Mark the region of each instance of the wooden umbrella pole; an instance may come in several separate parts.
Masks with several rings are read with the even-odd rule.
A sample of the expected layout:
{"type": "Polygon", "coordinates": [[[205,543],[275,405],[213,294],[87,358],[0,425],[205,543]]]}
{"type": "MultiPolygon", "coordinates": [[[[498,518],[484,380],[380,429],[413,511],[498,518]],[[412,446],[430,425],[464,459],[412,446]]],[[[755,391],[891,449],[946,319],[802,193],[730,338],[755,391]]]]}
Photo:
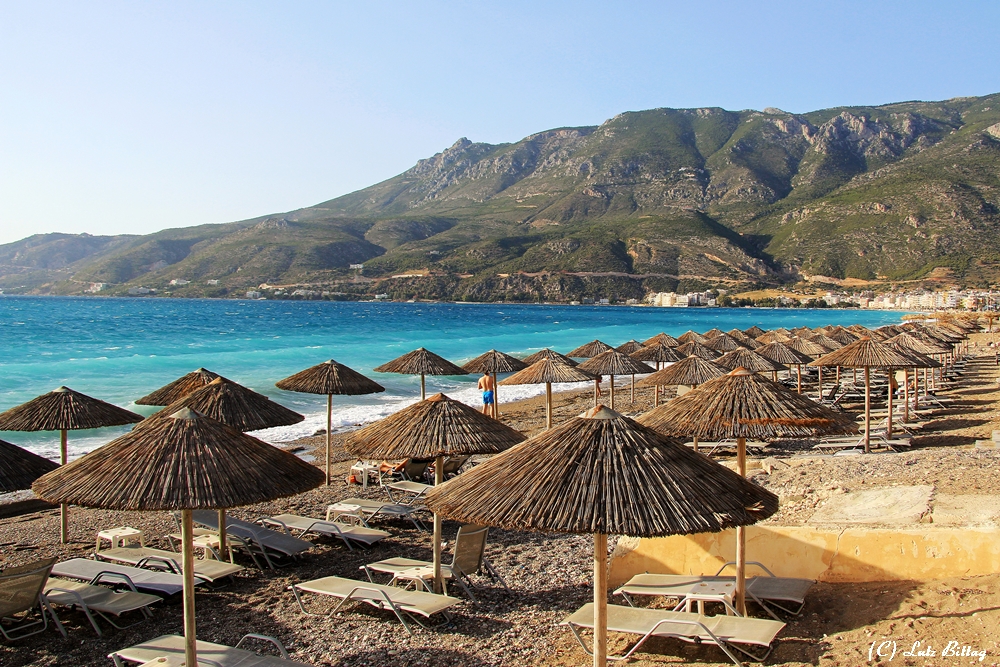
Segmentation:
{"type": "Polygon", "coordinates": [[[635,376],[633,373],[631,376],[630,388],[631,396],[631,402],[634,406],[635,399],[634,394],[635,380],[635,376]]]}
{"type": "Polygon", "coordinates": [[[495,371],[492,374],[494,390],[493,415],[495,419],[499,420],[500,415],[499,400],[499,384],[497,381],[497,375],[495,371]]]}
{"type": "Polygon", "coordinates": [[[887,423],[887,437],[891,439],[894,416],[893,413],[893,407],[894,391],[893,387],[894,377],[894,370],[892,368],[887,369],[888,381],[888,389],[887,408],[888,412],[887,423]]]}
{"type": "MultiPolygon", "coordinates": [[[[442,594],[441,560],[442,552],[441,538],[442,536],[442,519],[440,514],[435,511],[433,522],[433,559],[434,581],[434,593],[442,594]]],[[[444,479],[443,469],[444,457],[439,455],[435,460],[435,486],[439,485],[443,483],[444,479]]]]}
{"type": "Polygon", "coordinates": [[[840,382],[840,368],[838,365],[836,368],[836,382],[839,386],[840,382]]]}
{"type": "Polygon", "coordinates": [[[185,509],[181,511],[182,535],[183,620],[185,644],[185,665],[197,665],[194,587],[193,528],[192,510],[185,509]]]}
{"type": "Polygon", "coordinates": [[[802,381],[801,364],[797,364],[797,393],[801,394],[802,390],[802,381]]]}
{"type": "Polygon", "coordinates": [[[552,429],[552,393],[551,382],[546,382],[546,430],[552,429]]]}
{"type": "Polygon", "coordinates": [[[599,400],[599,380],[595,378],[594,401],[594,407],[597,407],[599,400]]]}
{"type": "MultiPolygon", "coordinates": [[[[60,526],[61,544],[68,544],[68,504],[62,503],[60,506],[60,526]]],[[[60,435],[60,443],[61,465],[65,466],[67,464],[68,444],[68,430],[62,429],[60,435]]]]}
{"type": "MultiPolygon", "coordinates": [[[[741,526],[737,528],[737,538],[736,557],[737,565],[736,608],[740,615],[746,616],[745,593],[745,567],[746,561],[745,528],[741,526]]],[[[746,477],[746,440],[743,436],[737,439],[737,473],[742,477],[746,477]]]]}
{"type": "Polygon", "coordinates": [[[615,381],[614,383],[615,377],[613,373],[610,377],[610,407],[613,411],[615,408],[615,381]]]}
{"type": "Polygon", "coordinates": [[[331,432],[332,428],[332,394],[328,394],[327,411],[326,444],[326,486],[330,486],[331,478],[331,440],[332,436],[331,432]]]}
{"type": "Polygon", "coordinates": [[[909,423],[909,380],[908,369],[904,369],[904,423],[909,423]]]}
{"type": "Polygon", "coordinates": [[[607,534],[597,533],[594,536],[594,644],[593,649],[594,667],[606,667],[607,663],[607,534]]]}
{"type": "Polygon", "coordinates": [[[870,451],[871,412],[870,377],[869,369],[866,365],[864,368],[865,394],[865,433],[864,437],[865,453],[869,453],[870,451]]]}
{"type": "Polygon", "coordinates": [[[823,402],[823,385],[822,370],[822,366],[818,366],[818,398],[819,402],[823,402]]]}
{"type": "Polygon", "coordinates": [[[693,436],[693,451],[698,452],[699,450],[699,445],[698,436],[693,436]]]}
{"type": "Polygon", "coordinates": [[[422,372],[420,375],[420,384],[421,396],[421,400],[425,400],[426,396],[425,395],[425,376],[422,372]]]}

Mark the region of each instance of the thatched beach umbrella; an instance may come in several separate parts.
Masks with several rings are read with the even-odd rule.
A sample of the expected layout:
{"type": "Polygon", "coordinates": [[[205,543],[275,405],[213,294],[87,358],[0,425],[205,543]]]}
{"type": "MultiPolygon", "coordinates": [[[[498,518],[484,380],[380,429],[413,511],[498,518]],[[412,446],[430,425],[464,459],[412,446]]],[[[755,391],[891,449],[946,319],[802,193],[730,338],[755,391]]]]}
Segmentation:
{"type": "MultiPolygon", "coordinates": [[[[525,436],[495,419],[451,398],[439,393],[352,433],[345,444],[349,452],[362,458],[374,459],[435,458],[435,485],[442,485],[444,457],[499,453],[525,440],[525,436]]],[[[441,594],[441,516],[435,512],[433,541],[434,591],[441,594]]]]}
{"type": "Polygon", "coordinates": [[[692,340],[683,344],[676,348],[677,353],[684,357],[693,355],[708,360],[715,360],[723,354],[707,347],[701,343],[692,340]]]}
{"type": "MultiPolygon", "coordinates": [[[[928,369],[941,367],[941,363],[935,360],[931,355],[940,355],[950,353],[950,348],[943,344],[932,339],[925,340],[907,331],[890,339],[885,343],[906,354],[909,351],[917,352],[928,362],[933,363],[917,367],[923,368],[924,386],[925,395],[928,390],[928,369]]],[[[914,409],[919,409],[919,388],[915,385],[914,398],[914,409]]],[[[909,378],[908,369],[904,369],[907,386],[904,391],[908,391],[909,378]]],[[[919,377],[916,377],[915,383],[919,383],[919,377]]]]}
{"type": "MultiPolygon", "coordinates": [[[[644,363],[635,360],[627,355],[612,349],[602,353],[579,365],[579,369],[595,375],[610,375],[610,401],[612,409],[614,409],[615,399],[614,387],[615,375],[649,374],[654,370],[644,363]]],[[[595,390],[595,407],[597,403],[597,396],[595,390]]]]}
{"type": "Polygon", "coordinates": [[[330,486],[331,472],[332,408],[332,395],[364,395],[386,391],[384,387],[347,366],[330,359],[286,378],[275,383],[278,388],[289,391],[323,395],[327,395],[326,456],[325,470],[326,486],[330,486]]]}
{"type": "MultiPolygon", "coordinates": [[[[648,363],[652,362],[656,364],[656,371],[660,370],[660,363],[672,363],[680,361],[683,358],[676,352],[674,348],[662,343],[655,343],[646,346],[628,355],[635,360],[648,363]]],[[[659,385],[654,385],[654,406],[659,404],[659,385]]],[[[634,375],[632,387],[633,391],[633,403],[634,401],[634,375]]]]}
{"type": "Polygon", "coordinates": [[[761,345],[753,338],[737,328],[734,328],[726,333],[740,344],[751,349],[755,349],[761,345]]]}
{"type": "Polygon", "coordinates": [[[759,354],[755,351],[742,347],[727,353],[715,360],[716,364],[731,370],[741,367],[751,372],[757,373],[766,372],[774,372],[787,369],[784,365],[773,361],[759,354]]]}
{"type": "Polygon", "coordinates": [[[498,384],[504,385],[545,384],[546,398],[546,429],[552,429],[552,383],[569,383],[590,381],[594,379],[592,375],[555,359],[544,358],[525,369],[505,379],[498,384]]]}
{"type": "Polygon", "coordinates": [[[742,331],[747,335],[755,339],[756,339],[760,336],[767,332],[767,331],[756,325],[754,325],[742,331]]]}
{"type": "Polygon", "coordinates": [[[39,477],[57,468],[57,463],[13,444],[0,440],[0,493],[7,493],[31,488],[32,483],[39,477]]]}
{"type": "Polygon", "coordinates": [[[678,347],[681,343],[675,338],[663,332],[662,332],[644,341],[642,345],[647,346],[655,344],[662,344],[671,347],[678,347]]]}
{"type": "MultiPolygon", "coordinates": [[[[641,384],[652,384],[656,387],[663,386],[676,386],[680,385],[695,388],[709,380],[726,374],[728,369],[715,363],[692,355],[669,367],[650,375],[641,382],[641,384]]],[[[699,444],[697,435],[693,440],[694,450],[698,451],[699,444]]],[[[660,404],[656,403],[654,408],[660,404]]]]}
{"type": "MultiPolygon", "coordinates": [[[[830,351],[828,349],[817,343],[799,336],[794,336],[784,343],[787,346],[810,357],[811,359],[815,359],[830,351]]],[[[796,364],[797,372],[797,392],[801,394],[802,384],[802,379],[801,364],[796,364]]]]}
{"type": "MultiPolygon", "coordinates": [[[[870,451],[871,409],[870,368],[884,369],[913,367],[914,363],[911,359],[882,343],[877,342],[866,336],[846,346],[811,362],[810,366],[864,368],[865,392],[865,427],[864,440],[866,453],[870,451]]],[[[891,397],[890,399],[890,415],[891,413],[891,397]]],[[[890,398],[892,390],[890,385],[890,398]]]]}
{"type": "Polygon", "coordinates": [[[742,347],[748,347],[740,344],[736,339],[721,331],[719,334],[709,339],[704,345],[708,348],[721,353],[729,352],[742,347]]]}
{"type": "MultiPolygon", "coordinates": [[[[36,432],[41,431],[60,431],[60,459],[62,466],[67,464],[68,431],[118,426],[137,423],[143,420],[142,416],[114,405],[61,386],[51,392],[44,394],[0,414],[0,431],[36,432]]],[[[63,544],[68,543],[68,506],[62,503],[60,507],[61,520],[60,537],[63,544]]]]}
{"type": "Polygon", "coordinates": [[[522,360],[528,366],[532,365],[543,359],[550,359],[560,361],[571,366],[577,366],[578,362],[569,357],[548,348],[543,349],[530,355],[522,360]]]}
{"type": "Polygon", "coordinates": [[[135,401],[136,405],[167,406],[190,393],[207,385],[214,380],[222,376],[204,368],[198,368],[149,394],[135,401]]]}
{"type": "Polygon", "coordinates": [[[595,339],[589,343],[582,345],[567,353],[567,356],[575,358],[592,358],[614,348],[599,340],[595,339]]]}
{"type": "Polygon", "coordinates": [[[707,331],[702,334],[704,338],[709,339],[713,339],[718,336],[724,333],[722,330],[716,327],[711,329],[707,331]]]}
{"type": "Polygon", "coordinates": [[[135,430],[37,480],[33,486],[35,493],[44,500],[119,511],[181,511],[182,534],[183,606],[186,665],[197,665],[194,591],[193,510],[229,508],[267,501],[304,492],[323,483],[323,475],[320,470],[296,457],[223,424],[185,408],[140,429],[135,430]]]}
{"type": "Polygon", "coordinates": [[[765,344],[773,342],[785,342],[791,337],[776,331],[770,331],[762,334],[754,339],[760,343],[765,344]]]}
{"type": "Polygon", "coordinates": [[[420,375],[421,400],[425,400],[425,375],[449,376],[458,375],[468,375],[467,371],[447,360],[421,347],[373,369],[375,372],[420,375]]]}
{"type": "Polygon", "coordinates": [[[634,352],[643,348],[645,345],[634,339],[632,339],[614,348],[614,349],[622,353],[630,355],[634,352]]]}
{"type": "Polygon", "coordinates": [[[777,512],[778,497],[700,455],[604,406],[598,406],[552,430],[541,433],[427,493],[427,507],[456,520],[517,530],[594,534],[594,666],[606,666],[607,588],[607,535],[650,537],[721,531],[731,527],[755,523],[777,512]]]}
{"type": "Polygon", "coordinates": [[[854,334],[845,328],[838,326],[830,329],[830,330],[826,335],[830,338],[844,345],[846,345],[858,339],[858,336],[854,334]]]}
{"type": "MultiPolygon", "coordinates": [[[[892,338],[884,343],[915,361],[914,366],[915,371],[921,368],[925,369],[925,374],[927,369],[940,367],[942,364],[928,356],[909,348],[892,338]]],[[[903,397],[904,405],[904,423],[909,421],[909,368],[904,368],[904,393],[903,397]]],[[[914,397],[917,399],[919,392],[915,386],[914,397]]],[[[887,421],[891,424],[892,418],[891,412],[887,421]]],[[[915,402],[914,409],[918,409],[918,405],[915,402]]]]}
{"type": "MultiPolygon", "coordinates": [[[[794,364],[800,364],[812,361],[811,357],[790,347],[783,343],[775,341],[761,346],[754,350],[755,353],[772,361],[786,366],[794,364]]],[[[772,375],[773,380],[777,381],[776,370],[772,375]]]]}
{"type": "MultiPolygon", "coordinates": [[[[523,361],[499,351],[492,349],[487,352],[473,359],[462,366],[463,369],[471,373],[484,373],[491,374],[494,378],[495,385],[497,373],[511,373],[525,369],[528,365],[523,361]]],[[[494,419],[499,419],[500,414],[499,407],[499,392],[497,386],[494,391],[494,399],[492,410],[494,419]]]]}
{"type": "Polygon", "coordinates": [[[704,344],[708,339],[704,336],[692,330],[688,330],[676,339],[682,344],[693,342],[704,344]]]}
{"type": "MultiPolygon", "coordinates": [[[[742,368],[737,368],[726,375],[710,380],[687,394],[642,415],[637,421],[670,437],[697,437],[715,440],[737,438],[737,471],[741,477],[746,475],[746,439],[770,440],[776,437],[808,436],[854,431],[856,426],[850,417],[825,407],[808,398],[790,391],[778,383],[742,368]]],[[[745,614],[745,533],[737,528],[737,610],[745,614]]]]}

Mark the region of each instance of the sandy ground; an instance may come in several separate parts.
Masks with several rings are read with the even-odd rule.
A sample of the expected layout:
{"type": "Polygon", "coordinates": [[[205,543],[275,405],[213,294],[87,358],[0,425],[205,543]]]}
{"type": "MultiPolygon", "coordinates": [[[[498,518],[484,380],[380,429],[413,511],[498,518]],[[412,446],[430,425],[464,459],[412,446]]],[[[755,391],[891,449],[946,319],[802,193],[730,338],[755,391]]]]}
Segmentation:
{"type": "MultiPolygon", "coordinates": [[[[322,538],[300,562],[283,569],[262,572],[243,559],[248,568],[227,587],[197,594],[198,637],[232,645],[247,631],[277,636],[286,644],[293,659],[316,665],[589,665],[589,660],[560,620],[591,598],[591,539],[586,536],[543,535],[493,530],[487,555],[511,586],[512,594],[482,578],[476,591],[478,602],[463,601],[452,627],[407,635],[392,616],[364,605],[350,606],[332,618],[301,615],[287,585],[328,574],[361,579],[360,565],[397,555],[430,560],[430,537],[407,523],[386,520],[377,524],[394,534],[371,549],[348,551],[342,544],[322,538]]],[[[995,575],[924,582],[880,582],[860,584],[817,584],[801,616],[791,617],[766,665],[864,665],[873,642],[896,641],[897,657],[876,659],[877,664],[923,665],[998,664],[1000,656],[1000,576],[995,575]],[[985,658],[940,656],[950,641],[987,653],[985,658]],[[934,649],[936,657],[905,657],[916,640],[934,649]]],[[[933,428],[915,439],[913,452],[838,459],[798,455],[794,446],[771,454],[796,455],[792,465],[754,471],[754,479],[782,496],[782,511],[770,521],[796,522],[807,516],[832,493],[897,484],[930,484],[951,494],[1000,494],[996,468],[999,452],[973,449],[972,444],[1000,426],[1000,397],[991,353],[971,368],[969,385],[946,393],[961,400],[961,405],[938,417],[933,428]]],[[[0,641],[0,666],[34,665],[73,666],[108,664],[107,652],[164,634],[181,632],[181,609],[177,600],[168,600],[155,610],[155,619],[122,631],[105,627],[104,638],[97,639],[81,613],[60,609],[70,637],[65,641],[54,631],[13,643],[0,641]]],[[[0,521],[0,550],[9,565],[46,557],[84,557],[92,552],[97,529],[124,524],[142,529],[152,544],[167,547],[162,536],[175,530],[170,515],[109,512],[74,508],[71,517],[71,545],[58,545],[58,513],[50,511],[0,521]]],[[[246,520],[285,511],[322,518],[327,504],[351,496],[382,497],[377,486],[366,490],[340,482],[285,500],[240,509],[233,513],[246,520]]],[[[635,665],[730,665],[718,648],[653,639],[632,660],[635,665]]],[[[503,405],[503,421],[530,434],[544,426],[543,398],[503,405]]],[[[593,401],[591,390],[556,395],[555,422],[584,411],[593,401]]],[[[632,405],[627,386],[616,391],[616,408],[630,415],[651,408],[651,390],[638,390],[632,405]]],[[[337,479],[344,480],[352,459],[340,452],[336,465],[337,479]]],[[[622,651],[629,638],[612,635],[611,650],[622,651]]],[[[319,448],[322,437],[298,443],[300,447],[319,448]]],[[[457,525],[445,522],[445,539],[452,539],[457,525]]]]}

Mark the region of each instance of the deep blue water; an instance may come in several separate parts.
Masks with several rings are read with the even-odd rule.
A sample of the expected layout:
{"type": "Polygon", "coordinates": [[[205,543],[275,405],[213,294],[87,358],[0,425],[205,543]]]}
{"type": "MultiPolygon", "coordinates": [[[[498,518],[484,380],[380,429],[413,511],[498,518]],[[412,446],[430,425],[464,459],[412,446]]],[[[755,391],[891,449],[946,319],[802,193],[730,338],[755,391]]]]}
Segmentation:
{"type": "MultiPolygon", "coordinates": [[[[335,425],[344,426],[376,419],[413,400],[419,392],[419,379],[406,376],[371,374],[370,369],[421,345],[459,364],[493,347],[518,356],[547,346],[565,352],[596,337],[614,346],[633,338],[643,340],[663,331],[676,336],[688,330],[747,328],[755,324],[765,328],[861,323],[869,327],[899,321],[899,312],[843,310],[669,308],[549,305],[370,303],[99,298],[0,297],[0,411],[63,385],[147,415],[153,409],[135,406],[132,401],[201,365],[265,394],[309,417],[300,425],[260,433],[266,440],[279,441],[311,433],[325,424],[325,397],[276,390],[273,382],[331,357],[377,379],[388,391],[367,397],[334,397],[335,425]]],[[[427,378],[428,393],[441,390],[474,404],[476,375],[465,378],[427,378]]],[[[55,434],[2,433],[0,437],[53,457],[59,436],[55,434]]],[[[70,449],[79,455],[124,432],[124,428],[71,433],[70,449]]],[[[504,388],[503,400],[536,393],[537,387],[504,388]]]]}

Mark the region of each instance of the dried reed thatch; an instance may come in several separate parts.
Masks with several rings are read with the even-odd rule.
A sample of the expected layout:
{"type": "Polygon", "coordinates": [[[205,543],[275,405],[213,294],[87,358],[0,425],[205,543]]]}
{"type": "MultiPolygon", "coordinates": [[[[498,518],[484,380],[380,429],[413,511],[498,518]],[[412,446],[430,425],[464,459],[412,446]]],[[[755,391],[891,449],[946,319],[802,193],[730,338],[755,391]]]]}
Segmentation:
{"type": "Polygon", "coordinates": [[[499,382],[500,385],[509,385],[580,382],[589,381],[594,379],[592,374],[582,371],[577,368],[553,359],[545,358],[533,364],[527,368],[512,375],[499,382]]]}
{"type": "Polygon", "coordinates": [[[193,391],[205,386],[221,376],[204,368],[199,368],[194,371],[183,376],[134,402],[139,405],[166,406],[182,398],[193,391]]]}
{"type": "Polygon", "coordinates": [[[754,350],[755,353],[777,363],[786,365],[801,364],[806,364],[813,358],[786,345],[780,342],[773,342],[762,346],[754,350]]]}
{"type": "Polygon", "coordinates": [[[709,340],[702,335],[692,330],[689,330],[677,338],[680,344],[685,344],[691,342],[696,342],[702,344],[709,340]]]}
{"type": "Polygon", "coordinates": [[[543,359],[550,359],[560,361],[571,366],[577,366],[579,363],[569,357],[548,348],[545,348],[530,355],[522,360],[528,366],[532,365],[543,359]]]}
{"type": "Polygon", "coordinates": [[[427,507],[455,520],[518,530],[611,534],[635,536],[659,536],[716,531],[761,520],[778,511],[778,497],[712,461],[601,405],[550,431],[543,432],[427,493],[427,507]]]}
{"type": "Polygon", "coordinates": [[[578,369],[595,375],[623,375],[652,373],[653,369],[644,363],[636,360],[627,355],[612,349],[604,352],[580,364],[578,369]]]}
{"type": "Polygon", "coordinates": [[[683,344],[676,348],[677,353],[683,357],[692,356],[697,356],[707,360],[714,360],[721,356],[721,353],[715,351],[696,341],[691,341],[683,344]]]}
{"type": "Polygon", "coordinates": [[[528,364],[521,360],[494,349],[491,350],[477,357],[463,365],[462,368],[471,373],[489,373],[494,374],[515,372],[527,368],[528,364]]]}
{"type": "Polygon", "coordinates": [[[742,347],[730,352],[715,360],[717,364],[731,370],[742,367],[752,372],[766,372],[786,370],[786,367],[763,356],[754,351],[742,347]]]}
{"type": "Polygon", "coordinates": [[[208,385],[191,393],[148,418],[139,428],[147,428],[150,423],[174,414],[183,408],[188,408],[212,419],[244,432],[298,423],[304,420],[304,416],[289,409],[237,383],[218,377],[208,385]]]}
{"type": "Polygon", "coordinates": [[[884,344],[873,340],[868,337],[863,337],[854,342],[811,362],[810,366],[857,368],[899,368],[914,367],[914,362],[899,352],[884,344]]]}
{"type": "Polygon", "coordinates": [[[289,391],[326,395],[363,395],[385,391],[384,387],[354,370],[332,359],[316,365],[275,383],[278,388],[289,391]]]}
{"type": "Polygon", "coordinates": [[[672,386],[677,385],[696,386],[704,383],[711,379],[727,374],[728,370],[714,362],[705,360],[699,357],[692,355],[670,366],[648,376],[640,381],[639,385],[650,386],[672,386]]]}
{"type": "Polygon", "coordinates": [[[567,353],[567,356],[578,358],[591,358],[614,348],[599,340],[595,340],[589,343],[582,345],[567,353]]]}
{"type": "Polygon", "coordinates": [[[136,429],[37,480],[32,487],[37,495],[45,500],[124,511],[232,508],[301,493],[322,484],[324,476],[320,470],[295,456],[240,432],[233,428],[185,408],[140,429],[136,429]]]}
{"type": "Polygon", "coordinates": [[[468,375],[467,371],[447,360],[421,347],[405,354],[391,361],[374,368],[374,372],[419,375],[468,375]]]}
{"type": "Polygon", "coordinates": [[[352,433],[345,443],[347,450],[354,455],[367,459],[401,459],[410,457],[424,459],[449,456],[499,453],[524,440],[525,436],[502,423],[458,401],[439,393],[352,433]]]}
{"type": "Polygon", "coordinates": [[[813,334],[812,330],[808,327],[804,326],[795,327],[790,330],[790,333],[796,336],[807,336],[813,334]]]}
{"type": "Polygon", "coordinates": [[[633,339],[616,347],[615,350],[624,354],[630,355],[644,347],[644,345],[633,339]]]}
{"type": "Polygon", "coordinates": [[[871,330],[864,326],[856,323],[848,326],[846,330],[856,335],[858,338],[866,336],[870,338],[871,330]]]}
{"type": "Polygon", "coordinates": [[[648,362],[675,362],[679,361],[683,358],[678,354],[674,348],[661,343],[644,346],[644,347],[628,355],[637,361],[648,362]]]}
{"type": "Polygon", "coordinates": [[[57,463],[8,442],[0,440],[0,493],[7,493],[31,488],[31,484],[39,477],[59,467],[57,463]]]}
{"type": "Polygon", "coordinates": [[[908,332],[904,332],[886,341],[886,344],[890,344],[895,349],[904,351],[911,350],[919,353],[923,355],[936,354],[947,354],[951,352],[950,347],[942,344],[925,341],[908,332]]]}
{"type": "Polygon", "coordinates": [[[708,339],[712,339],[724,333],[723,331],[717,328],[712,328],[702,334],[704,338],[708,339]]]}
{"type": "Polygon", "coordinates": [[[755,339],[758,343],[766,344],[774,342],[786,342],[791,337],[775,331],[769,331],[762,334],[755,339]]]}
{"type": "Polygon", "coordinates": [[[0,414],[0,431],[52,431],[88,429],[131,424],[143,421],[142,416],[106,402],[88,396],[63,386],[4,412],[0,414]]]}
{"type": "Polygon", "coordinates": [[[923,327],[923,332],[933,337],[945,342],[954,344],[962,341],[964,336],[956,332],[937,325],[925,324],[923,327]]]}
{"type": "Polygon", "coordinates": [[[909,358],[913,363],[913,367],[918,368],[939,368],[944,367],[942,363],[933,359],[932,358],[914,350],[901,345],[890,339],[885,344],[909,358]]]}
{"type": "Polygon", "coordinates": [[[647,346],[659,343],[671,347],[678,347],[681,343],[675,338],[665,333],[662,332],[643,342],[643,346],[647,346]]]}
{"type": "Polygon", "coordinates": [[[810,336],[806,336],[805,338],[823,347],[828,351],[839,349],[844,346],[844,344],[824,334],[818,333],[810,336]]]}
{"type": "Polygon", "coordinates": [[[755,339],[767,332],[760,327],[755,325],[743,330],[746,335],[755,339]]]}
{"type": "Polygon", "coordinates": [[[855,432],[857,428],[852,416],[836,412],[765,377],[741,368],[707,382],[687,393],[642,415],[637,421],[668,436],[681,437],[697,437],[703,440],[721,440],[729,438],[740,438],[768,440],[780,437],[806,437],[822,434],[855,432]]]}
{"type": "Polygon", "coordinates": [[[826,335],[830,338],[844,345],[846,345],[858,339],[859,337],[847,329],[837,326],[839,327],[833,327],[826,335]]]}
{"type": "Polygon", "coordinates": [[[737,328],[734,328],[726,333],[740,344],[751,349],[755,349],[761,345],[753,338],[737,328]]]}
{"type": "Polygon", "coordinates": [[[742,345],[732,337],[727,334],[720,332],[721,333],[709,339],[704,345],[710,349],[723,353],[732,351],[741,347],[747,347],[742,345]]]}
{"type": "Polygon", "coordinates": [[[812,358],[818,357],[829,352],[828,349],[819,344],[804,338],[798,336],[794,336],[783,344],[812,358]]]}

